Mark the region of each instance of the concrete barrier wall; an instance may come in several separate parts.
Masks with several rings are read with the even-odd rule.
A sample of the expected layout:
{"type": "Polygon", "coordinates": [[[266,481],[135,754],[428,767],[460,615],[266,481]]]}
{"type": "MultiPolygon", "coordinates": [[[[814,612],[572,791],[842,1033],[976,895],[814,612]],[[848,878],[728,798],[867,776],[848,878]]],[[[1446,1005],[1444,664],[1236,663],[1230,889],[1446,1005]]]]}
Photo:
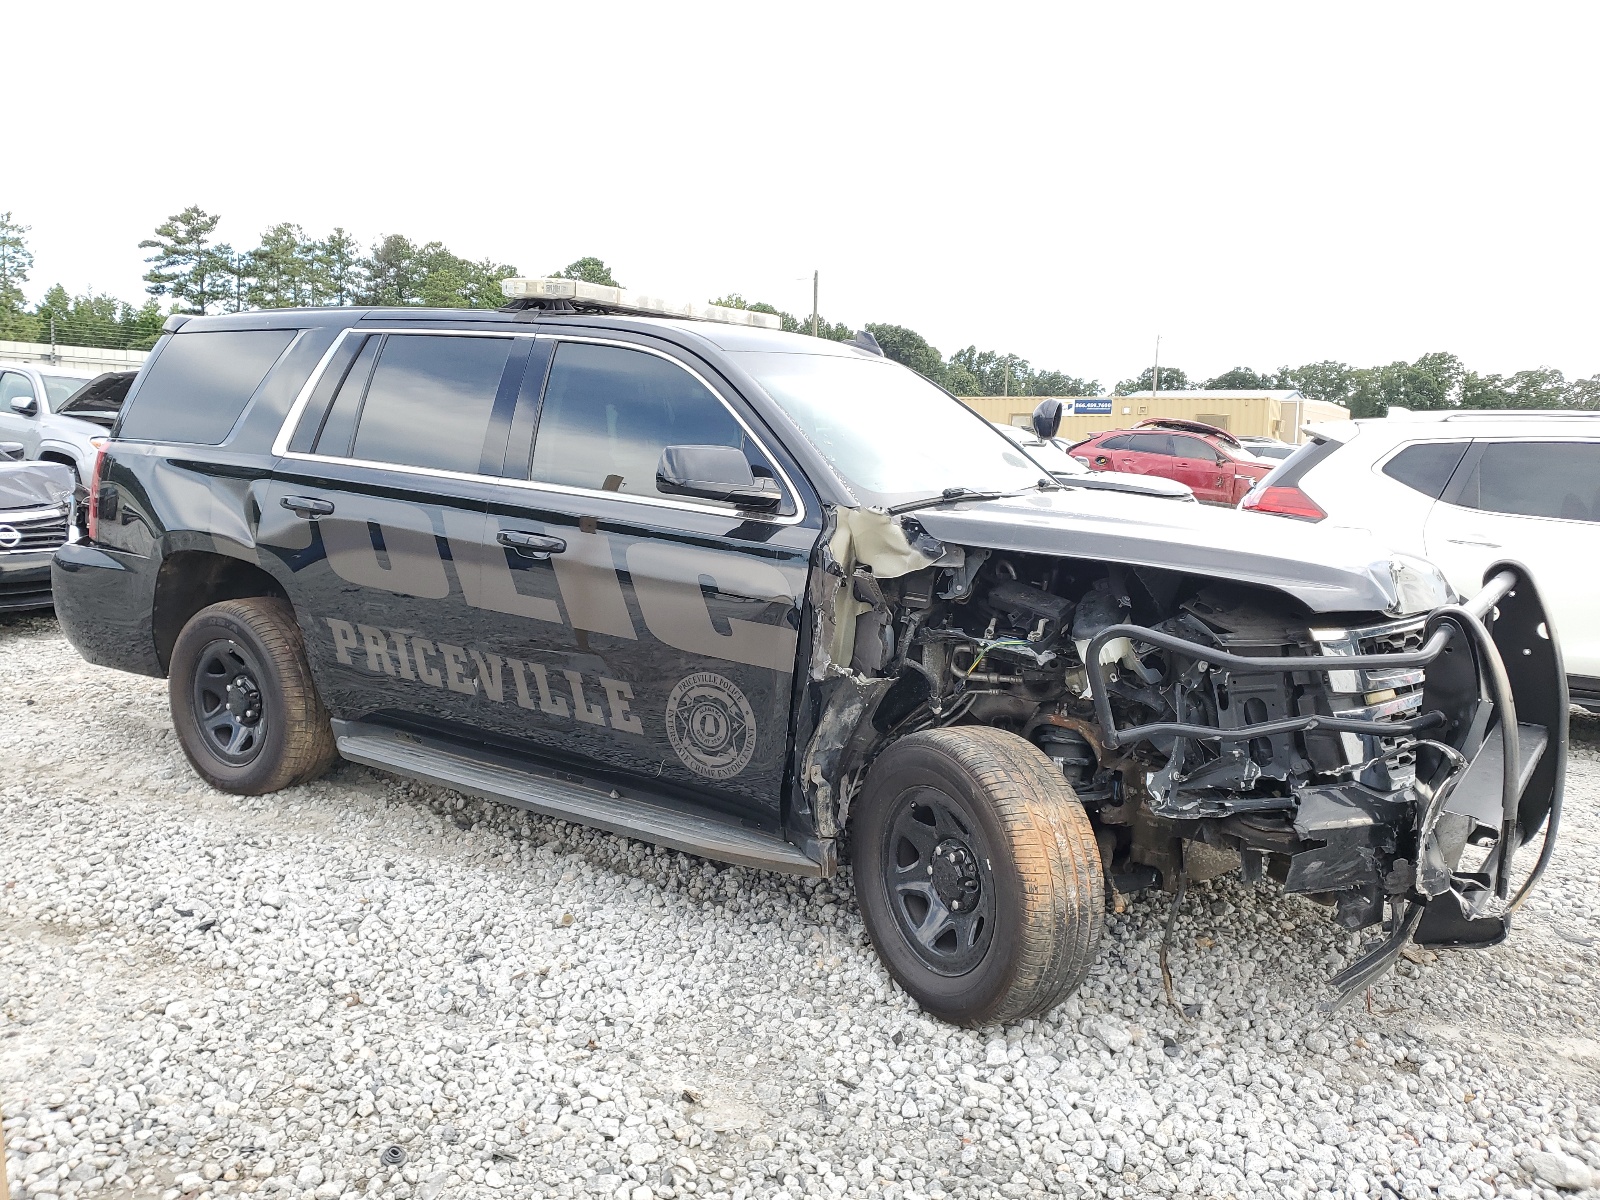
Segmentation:
{"type": "Polygon", "coordinates": [[[59,367],[72,371],[96,374],[108,371],[138,370],[149,356],[147,351],[60,345],[53,348],[48,344],[0,341],[0,362],[16,362],[59,367]]]}

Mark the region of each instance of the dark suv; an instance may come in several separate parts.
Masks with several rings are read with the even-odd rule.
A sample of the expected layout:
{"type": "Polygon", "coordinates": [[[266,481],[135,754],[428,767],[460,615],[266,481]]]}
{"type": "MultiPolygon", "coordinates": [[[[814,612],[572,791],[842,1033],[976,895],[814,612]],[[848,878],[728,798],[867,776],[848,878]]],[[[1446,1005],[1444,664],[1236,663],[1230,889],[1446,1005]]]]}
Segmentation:
{"type": "Polygon", "coordinates": [[[222,790],[263,794],[310,779],[343,758],[726,862],[828,878],[847,847],[866,927],[893,976],[933,1014],[974,1024],[1040,1013],[1076,988],[1095,959],[1111,889],[1167,888],[1235,869],[1327,902],[1340,925],[1385,933],[1337,982],[1346,995],[1390,964],[1404,944],[1483,945],[1504,937],[1517,896],[1511,855],[1559,812],[1567,723],[1560,657],[1534,585],[1515,564],[1496,565],[1479,595],[1462,603],[1429,564],[1388,554],[1358,536],[1164,500],[1064,486],[962,404],[860,340],[856,346],[758,328],[745,313],[655,318],[647,301],[581,284],[509,281],[505,311],[315,309],[174,320],[135,383],[93,475],[88,538],[56,553],[53,578],[62,627],[89,661],[168,678],[175,729],[198,774],[222,790]]]}

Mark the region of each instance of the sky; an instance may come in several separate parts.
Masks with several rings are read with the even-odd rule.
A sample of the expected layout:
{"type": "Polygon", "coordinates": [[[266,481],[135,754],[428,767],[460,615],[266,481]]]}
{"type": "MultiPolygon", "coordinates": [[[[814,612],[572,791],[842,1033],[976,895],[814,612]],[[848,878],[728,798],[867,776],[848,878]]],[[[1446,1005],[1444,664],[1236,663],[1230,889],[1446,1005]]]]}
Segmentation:
{"type": "Polygon", "coordinates": [[[1162,362],[1202,378],[1241,364],[1264,370],[1330,358],[1361,366],[1450,349],[1480,373],[1554,365],[1573,378],[1600,372],[1595,45],[1600,7],[1580,4],[755,4],[307,4],[275,2],[187,6],[180,22],[146,5],[31,4],[6,13],[7,90],[18,113],[0,171],[0,209],[31,228],[32,300],[53,282],[143,300],[141,238],[189,203],[223,216],[218,238],[249,247],[269,224],[292,220],[317,237],[340,224],[368,243],[392,231],[543,275],[585,254],[604,258],[624,286],[696,301],[735,292],[809,314],[814,269],[826,319],[908,325],[946,354],[972,343],[1110,385],[1149,366],[1159,333],[1162,362]]]}

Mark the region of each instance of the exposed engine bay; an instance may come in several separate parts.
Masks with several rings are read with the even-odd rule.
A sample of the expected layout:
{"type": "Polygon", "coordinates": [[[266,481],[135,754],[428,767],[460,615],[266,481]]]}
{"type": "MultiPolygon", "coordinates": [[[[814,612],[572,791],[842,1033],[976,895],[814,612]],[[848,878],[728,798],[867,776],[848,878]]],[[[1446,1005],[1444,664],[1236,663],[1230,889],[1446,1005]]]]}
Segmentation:
{"type": "MultiPolygon", "coordinates": [[[[1480,683],[1483,626],[1460,605],[1409,614],[1319,613],[1279,590],[1153,567],[943,545],[922,535],[933,564],[885,578],[861,561],[833,567],[850,603],[833,611],[854,629],[832,632],[832,646],[850,646],[849,669],[826,668],[836,678],[803,769],[819,791],[819,817],[832,789],[838,830],[871,759],[900,736],[941,726],[977,724],[1008,729],[1037,746],[1055,763],[1093,821],[1110,895],[1158,886],[1170,890],[1237,870],[1248,883],[1267,877],[1328,907],[1339,926],[1356,931],[1387,921],[1389,939],[1336,980],[1347,995],[1388,965],[1407,939],[1438,946],[1494,944],[1507,935],[1509,853],[1458,873],[1467,846],[1513,846],[1533,834],[1503,820],[1500,764],[1471,762],[1491,738],[1491,700],[1480,683]]],[[[1513,754],[1516,795],[1524,790],[1545,745],[1542,728],[1521,726],[1525,744],[1513,754]]],[[[914,547],[920,529],[905,522],[914,547]]]]}

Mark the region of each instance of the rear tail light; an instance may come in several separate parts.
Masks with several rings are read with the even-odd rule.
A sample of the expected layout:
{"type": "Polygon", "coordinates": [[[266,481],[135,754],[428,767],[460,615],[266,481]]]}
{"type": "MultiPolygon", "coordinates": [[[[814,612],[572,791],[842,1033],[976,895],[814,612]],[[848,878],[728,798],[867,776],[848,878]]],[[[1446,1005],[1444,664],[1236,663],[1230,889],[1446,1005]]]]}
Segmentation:
{"type": "Polygon", "coordinates": [[[1276,485],[1263,488],[1258,486],[1245,496],[1240,505],[1243,510],[1286,516],[1309,521],[1320,521],[1326,518],[1326,512],[1302,490],[1295,486],[1276,485]]]}
{"type": "Polygon", "coordinates": [[[88,541],[93,542],[98,541],[98,532],[100,509],[100,498],[103,471],[106,455],[106,446],[100,443],[97,447],[95,460],[88,486],[86,529],[88,541]]]}

